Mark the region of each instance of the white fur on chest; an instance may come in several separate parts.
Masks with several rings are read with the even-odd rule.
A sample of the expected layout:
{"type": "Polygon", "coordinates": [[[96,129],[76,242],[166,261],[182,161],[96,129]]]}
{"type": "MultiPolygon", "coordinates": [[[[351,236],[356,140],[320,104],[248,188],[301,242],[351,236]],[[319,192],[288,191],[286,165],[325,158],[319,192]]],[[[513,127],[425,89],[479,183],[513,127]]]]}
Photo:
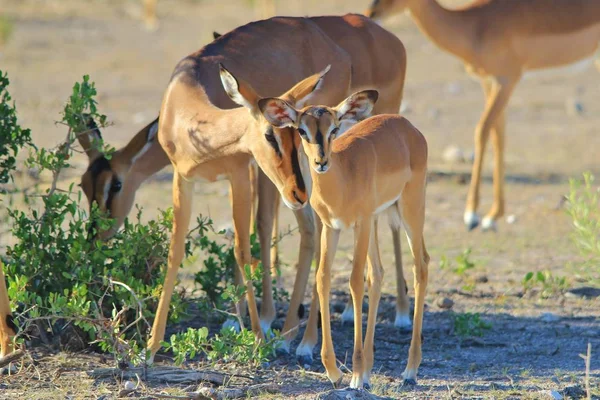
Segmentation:
{"type": "Polygon", "coordinates": [[[330,221],[332,228],[333,228],[337,230],[343,230],[354,227],[355,224],[353,223],[349,224],[351,225],[347,225],[340,219],[332,218],[330,221]]]}

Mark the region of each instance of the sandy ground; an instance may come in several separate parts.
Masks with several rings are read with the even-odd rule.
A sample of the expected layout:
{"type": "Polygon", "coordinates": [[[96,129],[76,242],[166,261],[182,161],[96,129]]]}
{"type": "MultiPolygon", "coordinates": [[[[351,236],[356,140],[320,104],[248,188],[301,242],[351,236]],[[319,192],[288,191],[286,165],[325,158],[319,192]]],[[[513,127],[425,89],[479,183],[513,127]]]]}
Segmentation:
{"type": "MultiPolygon", "coordinates": [[[[507,148],[507,214],[515,217],[512,225],[501,220],[498,233],[466,232],[461,222],[467,186],[458,179],[432,179],[428,187],[426,237],[431,258],[420,384],[414,391],[399,388],[408,348],[408,336],[393,329],[392,297],[382,305],[377,337],[375,394],[395,398],[543,398],[550,395],[540,390],[564,391],[566,387],[582,385],[584,365],[579,355],[590,341],[597,354],[600,348],[599,300],[556,295],[548,299],[523,294],[522,279],[528,271],[550,270],[557,276],[572,276],[570,264],[580,259],[569,237],[570,222],[559,202],[568,189],[568,179],[590,170],[600,175],[599,152],[600,105],[598,72],[591,68],[582,74],[553,78],[535,77],[521,82],[508,105],[507,148]],[[454,299],[454,312],[477,312],[493,326],[482,338],[462,340],[452,332],[452,314],[435,306],[439,295],[454,299]],[[465,278],[438,267],[443,256],[451,260],[470,247],[475,268],[465,278]],[[584,112],[573,112],[576,103],[584,112]]],[[[210,41],[213,29],[223,33],[254,18],[250,2],[235,0],[203,1],[159,1],[160,29],[148,33],[137,19],[140,12],[138,1],[0,0],[0,11],[14,20],[15,32],[0,50],[0,69],[9,73],[12,97],[16,100],[21,124],[31,128],[37,146],[54,146],[65,134],[63,127],[54,124],[74,82],[87,73],[96,84],[100,109],[115,125],[104,132],[105,139],[118,148],[157,114],[169,75],[178,60],[210,41]]],[[[446,164],[442,157],[445,147],[455,144],[468,153],[472,150],[473,130],[483,107],[481,87],[464,72],[461,62],[430,44],[407,16],[399,16],[383,23],[404,41],[409,58],[404,113],[426,136],[429,143],[431,169],[457,175],[469,171],[469,164],[446,164]]],[[[114,398],[120,385],[113,380],[99,382],[85,377],[80,371],[107,363],[100,355],[39,354],[35,366],[14,377],[0,377],[0,398],[114,398]]],[[[292,358],[275,360],[268,369],[254,372],[258,380],[281,383],[283,393],[268,398],[311,398],[331,388],[323,375],[301,371],[292,358]]],[[[278,13],[285,15],[337,14],[364,10],[368,1],[296,1],[278,2],[278,13]]],[[[231,215],[223,198],[227,184],[196,185],[195,213],[210,214],[217,227],[229,226],[231,215]]],[[[158,209],[170,206],[169,170],[165,170],[139,190],[138,201],[150,219],[158,209]]],[[[349,231],[343,234],[333,271],[334,288],[339,291],[338,302],[346,301],[353,238],[349,231]]],[[[333,327],[338,358],[351,362],[352,330],[339,324],[339,313],[334,313],[333,327]]],[[[384,294],[394,295],[392,236],[382,226],[380,243],[387,276],[384,294]]],[[[281,258],[290,265],[295,263],[298,235],[283,239],[281,258]]],[[[487,158],[482,196],[482,212],[491,204],[491,157],[487,158]]],[[[185,390],[149,384],[138,392],[147,399],[162,390],[172,393],[185,390]]],[[[592,386],[598,396],[598,356],[592,356],[592,386]]],[[[73,177],[82,172],[87,162],[83,157],[74,160],[73,177]]],[[[282,206],[282,227],[294,224],[293,215],[282,206]]],[[[289,266],[282,275],[289,289],[294,271],[289,266]]],[[[408,247],[403,241],[405,264],[410,267],[408,247]]],[[[322,371],[318,357],[312,370],[322,371]]],[[[412,288],[411,269],[404,270],[412,288]]]]}

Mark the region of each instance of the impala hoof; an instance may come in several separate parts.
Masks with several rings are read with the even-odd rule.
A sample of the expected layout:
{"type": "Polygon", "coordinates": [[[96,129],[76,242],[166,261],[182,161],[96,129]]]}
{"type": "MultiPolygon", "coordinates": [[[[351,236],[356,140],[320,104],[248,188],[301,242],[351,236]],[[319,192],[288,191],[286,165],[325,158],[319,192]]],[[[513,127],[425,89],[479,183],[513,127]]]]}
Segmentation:
{"type": "Polygon", "coordinates": [[[404,387],[410,387],[418,385],[416,379],[408,378],[410,379],[404,379],[402,385],[404,387]]]}
{"type": "Polygon", "coordinates": [[[364,383],[363,387],[365,388],[363,389],[370,391],[371,389],[371,385],[368,383],[364,383]]]}
{"type": "Polygon", "coordinates": [[[409,316],[407,315],[403,315],[397,312],[395,319],[394,326],[398,328],[403,333],[412,331],[412,323],[409,316]]]}
{"type": "Polygon", "coordinates": [[[333,382],[332,382],[334,389],[340,389],[342,384],[343,376],[343,374],[337,381],[333,382]]]}
{"type": "Polygon", "coordinates": [[[464,215],[464,223],[468,230],[471,231],[474,229],[478,227],[480,221],[478,216],[475,212],[467,211],[464,215]]]}
{"type": "Polygon", "coordinates": [[[297,356],[297,361],[299,365],[306,369],[310,367],[312,365],[313,361],[313,357],[309,355],[301,355],[297,356]]]}
{"type": "Polygon", "coordinates": [[[485,217],[482,221],[481,227],[482,226],[482,231],[489,231],[496,232],[497,230],[497,225],[496,221],[492,218],[488,217],[485,217]]]}

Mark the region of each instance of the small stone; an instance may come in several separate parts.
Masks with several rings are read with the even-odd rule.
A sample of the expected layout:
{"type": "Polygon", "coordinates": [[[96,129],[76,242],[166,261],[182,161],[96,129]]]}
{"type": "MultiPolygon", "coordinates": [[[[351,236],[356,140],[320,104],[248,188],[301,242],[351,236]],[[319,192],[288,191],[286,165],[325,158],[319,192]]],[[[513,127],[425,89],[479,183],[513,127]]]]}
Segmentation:
{"type": "Polygon", "coordinates": [[[130,381],[125,381],[124,384],[124,389],[130,391],[132,391],[136,389],[136,386],[134,382],[130,381]]]}
{"type": "Polygon", "coordinates": [[[584,113],[584,106],[582,102],[574,98],[567,98],[565,103],[567,112],[569,116],[578,116],[584,113]]]}
{"type": "Polygon", "coordinates": [[[457,82],[449,82],[445,87],[445,91],[450,94],[455,95],[460,94],[462,91],[462,86],[457,82]]]}
{"type": "Polygon", "coordinates": [[[477,276],[475,280],[476,280],[476,283],[488,283],[489,281],[488,277],[485,275],[479,275],[481,276],[477,276]]]}
{"type": "Polygon", "coordinates": [[[543,390],[539,392],[541,396],[540,398],[545,399],[563,400],[563,396],[558,392],[554,390],[543,390]]]}
{"type": "Polygon", "coordinates": [[[506,218],[506,222],[509,224],[514,224],[516,221],[516,217],[513,213],[512,215],[508,215],[506,218]]]}
{"type": "Polygon", "coordinates": [[[572,386],[564,387],[563,392],[564,396],[566,396],[572,399],[580,399],[585,398],[586,394],[585,390],[582,387],[575,385],[572,386]]]}
{"type": "Polygon", "coordinates": [[[463,151],[457,146],[455,145],[451,145],[447,147],[446,148],[443,153],[443,158],[444,162],[451,163],[462,163],[464,160],[464,155],[463,151]]]}
{"type": "Polygon", "coordinates": [[[444,309],[449,309],[453,307],[454,303],[455,302],[451,299],[447,297],[441,297],[437,299],[436,304],[439,308],[444,309]]]}
{"type": "Polygon", "coordinates": [[[555,322],[560,320],[561,318],[558,316],[554,314],[550,313],[542,313],[540,317],[540,319],[544,322],[555,322]]]}

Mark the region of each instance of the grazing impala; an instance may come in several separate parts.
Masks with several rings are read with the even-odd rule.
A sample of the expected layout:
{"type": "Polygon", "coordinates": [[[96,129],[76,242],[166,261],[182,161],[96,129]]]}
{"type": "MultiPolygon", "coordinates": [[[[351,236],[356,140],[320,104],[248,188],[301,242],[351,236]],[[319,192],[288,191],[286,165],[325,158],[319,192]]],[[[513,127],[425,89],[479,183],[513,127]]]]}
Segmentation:
{"type": "Polygon", "coordinates": [[[477,3],[464,9],[448,10],[439,5],[437,0],[374,0],[366,14],[373,18],[381,18],[407,9],[423,33],[441,48],[461,58],[470,72],[480,77],[486,99],[484,112],[475,130],[475,158],[463,221],[470,230],[478,226],[479,220],[477,213],[483,156],[488,139],[491,135],[494,152],[494,198],[492,207],[481,223],[483,229],[495,229],[497,219],[503,215],[505,206],[504,191],[505,108],[515,87],[523,75],[528,71],[562,66],[589,59],[590,63],[600,44],[600,2],[596,0],[496,0],[477,3]]]}
{"type": "MultiPolygon", "coordinates": [[[[299,106],[309,103],[334,104],[345,97],[350,89],[368,85],[382,89],[382,109],[398,110],[404,81],[405,57],[402,44],[393,35],[361,16],[349,15],[344,17],[295,18],[274,18],[249,24],[231,31],[197,52],[183,59],[176,67],[165,94],[160,114],[158,139],[174,167],[173,199],[174,205],[174,221],[167,273],[149,343],[152,355],[157,351],[164,336],[167,312],[178,268],[183,256],[185,234],[189,225],[193,180],[199,176],[210,181],[225,176],[231,183],[235,236],[235,255],[240,268],[250,263],[249,233],[250,203],[248,165],[252,157],[276,186],[288,207],[298,210],[307,202],[308,193],[301,174],[298,158],[298,142],[289,128],[271,129],[258,110],[258,93],[271,94],[281,93],[296,81],[330,63],[336,74],[328,77],[327,89],[322,89],[322,76],[318,74],[301,83],[285,95],[287,100],[299,106]],[[389,56],[391,48],[402,51],[400,55],[389,56]],[[217,81],[218,70],[225,90],[217,81]],[[231,110],[235,103],[244,107],[231,110]],[[243,78],[235,78],[228,70],[243,78]]],[[[257,314],[252,285],[246,282],[248,303],[253,329],[257,336],[262,336],[257,314]]]]}
{"type": "Polygon", "coordinates": [[[415,294],[414,326],[407,367],[403,375],[406,384],[416,384],[417,370],[421,360],[421,332],[425,292],[427,284],[429,256],[426,251],[423,236],[427,158],[427,145],[423,135],[404,118],[398,115],[378,115],[358,123],[342,135],[345,121],[356,122],[371,114],[378,92],[371,89],[353,94],[336,107],[312,106],[298,110],[283,99],[271,98],[260,100],[259,106],[265,117],[275,128],[292,127],[298,130],[310,167],[312,182],[311,204],[323,223],[321,238],[321,251],[316,283],[321,310],[323,335],[321,356],[329,378],[336,385],[340,383],[343,375],[337,366],[330,328],[329,299],[331,280],[330,273],[341,230],[352,227],[355,235],[354,253],[350,285],[354,309],[354,343],[352,388],[360,389],[369,384],[373,360],[373,346],[378,305],[380,299],[383,274],[379,253],[377,234],[377,216],[388,209],[397,223],[402,215],[414,260],[415,294]],[[363,346],[362,331],[362,306],[364,287],[364,272],[367,255],[369,261],[367,278],[369,302],[366,336],[363,346]]]}

